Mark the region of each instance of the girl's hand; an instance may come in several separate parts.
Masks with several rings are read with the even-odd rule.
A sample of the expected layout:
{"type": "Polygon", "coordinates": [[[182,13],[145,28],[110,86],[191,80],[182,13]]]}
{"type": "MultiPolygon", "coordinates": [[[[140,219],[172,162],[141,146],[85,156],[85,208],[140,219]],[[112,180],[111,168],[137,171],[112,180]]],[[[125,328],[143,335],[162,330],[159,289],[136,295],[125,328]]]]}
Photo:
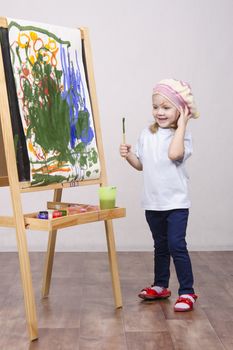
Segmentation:
{"type": "Polygon", "coordinates": [[[177,122],[177,126],[179,127],[181,126],[186,127],[188,121],[191,117],[191,114],[189,114],[189,111],[187,106],[186,105],[184,109],[180,107],[179,109],[180,113],[180,115],[177,122]]]}
{"type": "Polygon", "coordinates": [[[131,150],[131,145],[127,144],[121,144],[119,149],[121,157],[126,158],[130,152],[131,150]]]}

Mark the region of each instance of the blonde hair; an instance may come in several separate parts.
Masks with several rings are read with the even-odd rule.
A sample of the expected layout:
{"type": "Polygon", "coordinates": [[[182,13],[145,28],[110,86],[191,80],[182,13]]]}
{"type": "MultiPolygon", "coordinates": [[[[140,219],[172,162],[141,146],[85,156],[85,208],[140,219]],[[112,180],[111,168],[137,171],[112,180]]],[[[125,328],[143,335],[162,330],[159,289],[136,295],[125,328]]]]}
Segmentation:
{"type": "Polygon", "coordinates": [[[150,125],[149,129],[151,132],[153,134],[157,132],[159,126],[158,126],[157,122],[155,122],[151,125],[150,125]]]}

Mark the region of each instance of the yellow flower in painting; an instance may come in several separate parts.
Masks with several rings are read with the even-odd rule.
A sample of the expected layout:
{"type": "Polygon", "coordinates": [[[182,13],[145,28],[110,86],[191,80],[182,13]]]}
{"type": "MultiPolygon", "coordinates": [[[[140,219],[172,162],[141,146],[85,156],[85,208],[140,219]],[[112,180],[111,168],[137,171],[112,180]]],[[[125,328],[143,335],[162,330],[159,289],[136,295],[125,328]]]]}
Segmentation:
{"type": "Polygon", "coordinates": [[[30,32],[30,36],[33,41],[37,40],[38,36],[37,33],[33,32],[30,32]]]}
{"type": "Polygon", "coordinates": [[[49,37],[48,42],[45,46],[48,50],[52,52],[56,50],[57,46],[57,44],[55,40],[50,38],[49,37]]]}
{"type": "Polygon", "coordinates": [[[31,64],[33,65],[35,62],[35,58],[32,54],[29,58],[31,64]]]}
{"type": "Polygon", "coordinates": [[[18,44],[21,48],[25,48],[25,47],[29,46],[30,38],[27,34],[23,33],[19,33],[18,38],[18,44]]]}

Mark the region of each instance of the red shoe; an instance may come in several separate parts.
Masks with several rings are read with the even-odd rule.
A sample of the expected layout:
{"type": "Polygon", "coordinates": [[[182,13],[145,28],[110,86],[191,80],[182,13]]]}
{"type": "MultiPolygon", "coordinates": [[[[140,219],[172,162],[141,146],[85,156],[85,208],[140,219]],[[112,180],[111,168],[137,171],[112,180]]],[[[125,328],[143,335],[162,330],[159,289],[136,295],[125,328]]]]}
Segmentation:
{"type": "Polygon", "coordinates": [[[170,297],[171,293],[169,289],[165,288],[161,291],[163,292],[158,292],[155,290],[149,287],[142,289],[138,295],[138,297],[139,297],[145,300],[149,300],[164,299],[170,297]]]}
{"type": "Polygon", "coordinates": [[[198,298],[197,295],[193,294],[186,294],[179,296],[179,297],[176,302],[174,306],[174,311],[178,312],[182,312],[191,311],[193,310],[193,306],[197,298],[198,298]]]}

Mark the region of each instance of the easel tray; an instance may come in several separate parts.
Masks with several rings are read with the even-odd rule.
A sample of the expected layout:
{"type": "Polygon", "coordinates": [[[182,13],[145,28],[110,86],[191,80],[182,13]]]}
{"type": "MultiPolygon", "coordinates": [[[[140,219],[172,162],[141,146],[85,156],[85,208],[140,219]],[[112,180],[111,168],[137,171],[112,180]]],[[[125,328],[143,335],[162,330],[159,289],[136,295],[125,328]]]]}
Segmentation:
{"type": "Polygon", "coordinates": [[[55,230],[77,225],[89,223],[94,222],[114,219],[124,217],[126,216],[126,212],[125,208],[116,207],[112,209],[99,210],[81,213],[64,216],[56,218],[48,219],[37,219],[37,213],[24,214],[25,225],[26,229],[48,231],[55,230]]]}

